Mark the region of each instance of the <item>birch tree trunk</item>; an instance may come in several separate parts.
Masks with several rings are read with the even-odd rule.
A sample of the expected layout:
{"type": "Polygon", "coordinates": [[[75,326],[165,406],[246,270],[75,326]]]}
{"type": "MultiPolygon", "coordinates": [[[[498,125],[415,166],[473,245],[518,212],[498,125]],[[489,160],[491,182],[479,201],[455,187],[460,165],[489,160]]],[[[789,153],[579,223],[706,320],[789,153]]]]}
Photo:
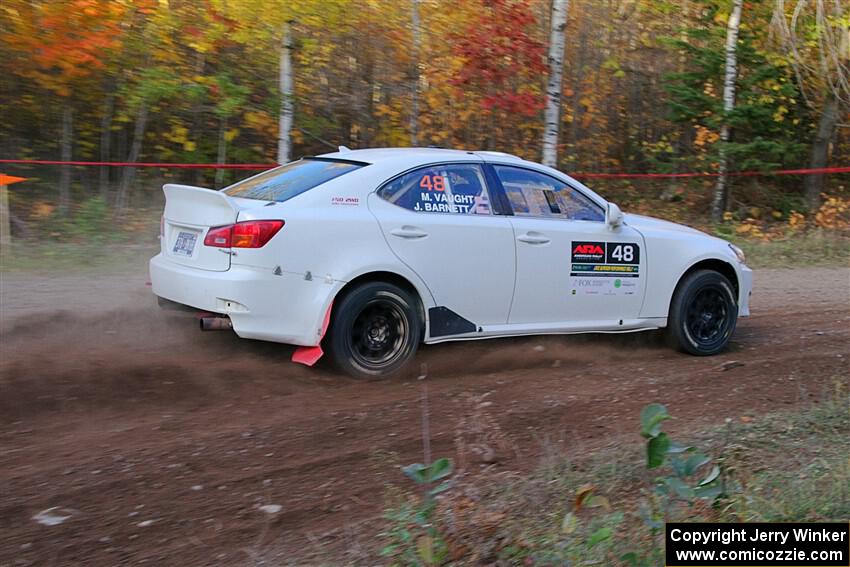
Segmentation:
{"type": "Polygon", "coordinates": [[[543,149],[542,164],[552,167],[557,167],[557,147],[559,136],[563,64],[565,44],[565,33],[568,5],[568,0],[553,0],[549,50],[548,56],[549,74],[547,86],[544,119],[543,149]]]}
{"type": "MultiPolygon", "coordinates": [[[[148,109],[147,104],[142,103],[137,114],[131,146],[127,161],[133,163],[137,162],[140,157],[145,132],[148,113],[148,109]]],[[[119,218],[123,215],[127,202],[129,188],[134,179],[135,173],[135,167],[124,167],[122,174],[115,203],[116,214],[119,218]]]]}
{"type": "MultiPolygon", "coordinates": [[[[839,115],[838,101],[834,93],[830,92],[826,97],[811,148],[809,167],[813,169],[824,168],[828,165],[830,143],[835,132],[839,115]]],[[[807,205],[811,211],[816,211],[820,202],[820,196],[824,188],[824,174],[819,174],[804,176],[804,193],[807,205]]]]}
{"type": "Polygon", "coordinates": [[[420,75],[419,73],[420,57],[420,25],[419,0],[412,0],[412,16],[411,20],[412,26],[413,52],[413,65],[411,81],[411,111],[410,120],[411,146],[418,146],[418,124],[419,104],[418,95],[420,75]]]}
{"type": "Polygon", "coordinates": [[[735,107],[737,68],[737,45],[743,0],[733,0],[733,8],[728,20],[725,53],[726,59],[723,98],[723,108],[724,118],[721,126],[718,176],[714,191],[711,213],[714,222],[721,222],[729,200],[728,174],[728,158],[725,147],[731,138],[731,128],[729,124],[729,115],[735,107]]]}
{"type": "Polygon", "coordinates": [[[278,155],[277,160],[280,165],[290,161],[291,153],[291,142],[290,133],[292,129],[294,113],[293,101],[292,50],[291,27],[290,22],[283,23],[279,60],[279,88],[281,97],[279,119],[278,155]]]}
{"type": "MultiPolygon", "coordinates": [[[[62,115],[62,133],[60,143],[60,152],[62,161],[71,161],[72,157],[73,115],[73,108],[66,102],[62,115]]],[[[58,213],[63,216],[67,215],[69,211],[71,198],[70,193],[71,165],[63,165],[60,173],[59,196],[58,213]]]]}

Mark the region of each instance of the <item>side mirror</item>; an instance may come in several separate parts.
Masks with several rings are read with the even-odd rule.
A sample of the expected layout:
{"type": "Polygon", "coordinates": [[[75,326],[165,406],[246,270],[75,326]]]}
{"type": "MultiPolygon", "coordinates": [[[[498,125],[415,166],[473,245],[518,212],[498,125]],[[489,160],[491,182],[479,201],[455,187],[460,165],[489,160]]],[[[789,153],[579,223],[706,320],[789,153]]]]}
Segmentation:
{"type": "Polygon", "coordinates": [[[611,229],[615,229],[622,225],[624,216],[621,210],[616,204],[609,202],[607,207],[606,216],[606,222],[607,226],[611,229]]]}

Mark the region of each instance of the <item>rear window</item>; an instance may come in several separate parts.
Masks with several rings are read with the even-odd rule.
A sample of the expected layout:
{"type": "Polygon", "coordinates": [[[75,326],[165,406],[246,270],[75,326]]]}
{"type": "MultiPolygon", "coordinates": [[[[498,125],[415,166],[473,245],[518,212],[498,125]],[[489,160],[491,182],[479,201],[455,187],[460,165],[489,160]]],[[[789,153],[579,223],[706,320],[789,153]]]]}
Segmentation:
{"type": "Polygon", "coordinates": [[[307,158],[284,165],[247,179],[225,188],[223,192],[230,196],[243,198],[283,202],[333,179],[364,166],[366,164],[328,159],[307,158]]]}

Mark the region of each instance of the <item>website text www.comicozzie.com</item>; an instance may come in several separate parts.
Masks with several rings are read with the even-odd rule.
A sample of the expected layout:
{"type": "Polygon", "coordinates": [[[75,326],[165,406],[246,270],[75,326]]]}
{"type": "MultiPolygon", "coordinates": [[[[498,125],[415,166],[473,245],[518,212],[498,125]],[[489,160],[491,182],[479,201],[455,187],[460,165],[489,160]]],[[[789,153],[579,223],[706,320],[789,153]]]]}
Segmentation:
{"type": "Polygon", "coordinates": [[[821,561],[833,562],[840,560],[843,556],[841,551],[831,550],[817,550],[809,552],[797,549],[773,550],[762,550],[753,548],[749,550],[722,550],[718,552],[714,550],[679,550],[675,552],[676,559],[691,565],[693,561],[704,562],[722,561],[769,562],[810,561],[814,565],[821,561]]]}
{"type": "Polygon", "coordinates": [[[754,566],[844,567],[850,566],[850,523],[754,523],[744,524],[668,523],[665,528],[666,566],[672,567],[733,566],[737,567],[754,566]]]}

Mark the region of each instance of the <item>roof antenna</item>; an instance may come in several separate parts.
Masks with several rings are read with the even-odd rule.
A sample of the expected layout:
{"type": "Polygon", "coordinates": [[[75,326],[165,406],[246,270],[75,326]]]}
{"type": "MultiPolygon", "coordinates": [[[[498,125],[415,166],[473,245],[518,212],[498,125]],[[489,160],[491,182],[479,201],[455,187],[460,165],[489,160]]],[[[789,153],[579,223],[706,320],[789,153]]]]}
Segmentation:
{"type": "Polygon", "coordinates": [[[338,145],[338,150],[340,153],[345,152],[349,152],[352,150],[346,146],[342,145],[340,145],[339,147],[338,145]]]}

